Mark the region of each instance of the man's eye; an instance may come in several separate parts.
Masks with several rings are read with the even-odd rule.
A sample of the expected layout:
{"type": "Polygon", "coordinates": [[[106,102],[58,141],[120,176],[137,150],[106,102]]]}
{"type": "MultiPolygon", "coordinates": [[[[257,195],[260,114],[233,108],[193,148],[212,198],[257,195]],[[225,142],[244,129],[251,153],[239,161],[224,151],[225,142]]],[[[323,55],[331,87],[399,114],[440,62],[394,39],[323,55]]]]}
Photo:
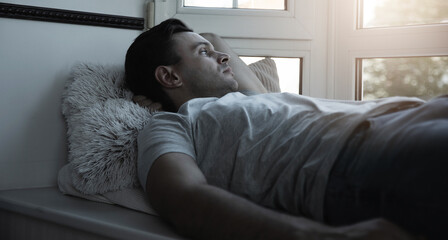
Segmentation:
{"type": "Polygon", "coordinates": [[[208,53],[208,50],[206,49],[201,49],[200,52],[200,54],[205,55],[209,54],[208,53]]]}

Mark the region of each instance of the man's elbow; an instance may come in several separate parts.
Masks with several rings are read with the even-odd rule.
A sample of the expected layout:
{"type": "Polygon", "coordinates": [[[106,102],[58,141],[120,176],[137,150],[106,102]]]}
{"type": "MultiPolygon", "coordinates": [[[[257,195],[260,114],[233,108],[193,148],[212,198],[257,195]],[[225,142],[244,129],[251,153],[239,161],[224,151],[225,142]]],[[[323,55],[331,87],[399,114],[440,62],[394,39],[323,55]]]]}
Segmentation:
{"type": "Polygon", "coordinates": [[[172,189],[173,190],[161,193],[154,196],[150,196],[150,202],[153,207],[160,216],[167,221],[172,224],[175,229],[182,235],[187,236],[197,235],[204,223],[200,213],[203,209],[208,207],[203,206],[205,203],[200,196],[203,191],[209,186],[205,183],[203,187],[202,184],[193,187],[172,189]]]}

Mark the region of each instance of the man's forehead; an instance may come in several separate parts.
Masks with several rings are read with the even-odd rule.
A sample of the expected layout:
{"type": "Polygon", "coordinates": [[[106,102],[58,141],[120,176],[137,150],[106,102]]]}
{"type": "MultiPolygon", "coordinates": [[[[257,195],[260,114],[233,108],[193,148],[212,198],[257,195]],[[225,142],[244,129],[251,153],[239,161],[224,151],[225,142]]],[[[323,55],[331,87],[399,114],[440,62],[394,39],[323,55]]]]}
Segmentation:
{"type": "Polygon", "coordinates": [[[211,46],[211,43],[200,35],[196,33],[192,32],[179,32],[181,33],[176,33],[173,35],[173,39],[180,45],[178,46],[186,46],[189,48],[193,48],[193,49],[201,45],[206,45],[211,46]]]}

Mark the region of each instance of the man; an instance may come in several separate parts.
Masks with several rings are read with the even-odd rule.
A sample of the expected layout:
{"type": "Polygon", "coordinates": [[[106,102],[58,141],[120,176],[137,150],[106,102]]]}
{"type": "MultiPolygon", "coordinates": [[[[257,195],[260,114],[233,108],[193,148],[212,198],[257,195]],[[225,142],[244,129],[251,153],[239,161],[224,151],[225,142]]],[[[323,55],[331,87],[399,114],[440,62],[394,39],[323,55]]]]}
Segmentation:
{"type": "MultiPolygon", "coordinates": [[[[448,137],[448,98],[439,98],[427,103],[413,98],[393,98],[367,102],[348,102],[317,99],[291,94],[251,94],[251,92],[265,93],[263,86],[222,40],[212,34],[200,35],[193,32],[178,20],[170,19],[139,36],[128,50],[126,61],[126,79],[131,90],[137,95],[144,95],[156,102],[161,102],[167,112],[157,112],[139,136],[139,156],[138,165],[139,177],[152,205],[161,216],[171,222],[180,233],[199,239],[415,239],[401,228],[430,237],[440,237],[448,214],[446,206],[448,179],[445,175],[448,137]],[[378,218],[387,218],[400,226],[391,223],[378,218]]],[[[146,105],[161,106],[147,100],[146,105]]]]}

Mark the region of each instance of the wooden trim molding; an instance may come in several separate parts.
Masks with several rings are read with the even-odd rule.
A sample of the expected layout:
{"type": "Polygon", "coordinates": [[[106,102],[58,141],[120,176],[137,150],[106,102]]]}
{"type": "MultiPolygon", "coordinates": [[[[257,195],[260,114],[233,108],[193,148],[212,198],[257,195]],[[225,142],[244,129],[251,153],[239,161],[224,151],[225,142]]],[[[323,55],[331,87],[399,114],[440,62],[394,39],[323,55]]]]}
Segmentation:
{"type": "Polygon", "coordinates": [[[86,25],[118,28],[144,30],[144,19],[142,18],[95,13],[76,11],[59,9],[38,7],[33,6],[12,4],[4,3],[0,3],[0,17],[44,21],[63,23],[86,25]]]}

